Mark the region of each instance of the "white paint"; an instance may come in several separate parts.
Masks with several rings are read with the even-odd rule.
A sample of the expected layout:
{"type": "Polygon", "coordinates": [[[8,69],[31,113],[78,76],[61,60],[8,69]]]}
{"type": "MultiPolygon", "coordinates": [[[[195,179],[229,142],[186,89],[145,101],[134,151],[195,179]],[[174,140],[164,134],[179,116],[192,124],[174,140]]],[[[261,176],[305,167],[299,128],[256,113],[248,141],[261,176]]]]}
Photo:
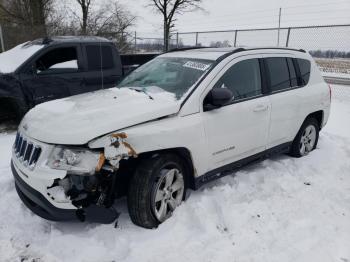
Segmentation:
{"type": "Polygon", "coordinates": [[[22,121],[20,130],[25,123],[28,127],[27,134],[36,139],[43,142],[57,144],[70,144],[79,145],[84,144],[97,137],[114,131],[120,129],[154,119],[179,112],[180,103],[163,95],[159,95],[152,100],[146,94],[123,88],[124,89],[113,88],[84,94],[41,104],[30,110],[22,121]]]}
{"type": "MultiPolygon", "coordinates": [[[[323,126],[327,121],[330,109],[329,90],[322,78],[315,63],[311,64],[311,76],[308,86],[294,91],[266,96],[226,106],[207,112],[203,111],[203,100],[222,75],[233,65],[243,60],[265,56],[287,56],[312,59],[309,55],[301,52],[286,50],[255,50],[244,52],[240,52],[226,58],[211,72],[206,77],[185,103],[184,107],[180,111],[180,105],[185,98],[178,101],[169,95],[155,96],[152,100],[147,95],[128,89],[120,89],[114,88],[81,95],[43,104],[36,107],[25,116],[19,128],[20,132],[45,144],[84,145],[88,143],[89,148],[104,150],[108,159],[113,161],[112,165],[117,166],[120,159],[126,155],[126,147],[115,148],[111,147],[111,133],[127,133],[126,141],[133,147],[137,154],[163,149],[180,148],[185,148],[189,150],[195,170],[195,176],[200,176],[213,169],[263,151],[279,144],[293,141],[302,123],[309,114],[319,110],[324,110],[323,126]],[[50,110],[54,106],[61,110],[50,110]],[[28,126],[27,130],[22,129],[24,125],[28,126]],[[164,116],[169,116],[158,120],[155,119],[164,116]]],[[[47,172],[48,168],[45,164],[38,166],[29,180],[32,186],[41,192],[46,192],[42,185],[49,184],[52,177],[45,179],[45,184],[41,181],[34,182],[36,178],[36,171],[40,174],[47,172]]],[[[211,57],[210,51],[201,51],[195,50],[192,54],[194,59],[198,53],[211,57]]],[[[178,57],[182,54],[190,55],[191,51],[177,52],[178,57]]],[[[44,152],[50,152],[51,148],[44,146],[44,152]]],[[[44,154],[41,161],[45,161],[47,155],[44,154]]],[[[223,52],[221,48],[212,53],[223,52]]]]}

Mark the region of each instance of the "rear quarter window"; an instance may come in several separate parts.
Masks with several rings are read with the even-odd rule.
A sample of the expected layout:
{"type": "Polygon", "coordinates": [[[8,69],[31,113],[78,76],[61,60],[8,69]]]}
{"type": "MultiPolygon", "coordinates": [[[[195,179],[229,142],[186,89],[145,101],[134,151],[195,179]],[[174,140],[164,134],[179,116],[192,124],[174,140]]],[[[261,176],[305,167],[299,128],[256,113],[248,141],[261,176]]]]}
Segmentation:
{"type": "Polygon", "coordinates": [[[268,68],[270,83],[271,92],[277,92],[283,90],[288,89],[291,87],[290,78],[289,67],[288,69],[287,59],[284,57],[274,57],[270,58],[266,58],[265,60],[267,64],[268,68]]]}
{"type": "Polygon", "coordinates": [[[309,60],[303,59],[297,59],[298,67],[299,65],[300,75],[302,86],[303,86],[307,85],[309,81],[311,68],[311,64],[309,60]]]}

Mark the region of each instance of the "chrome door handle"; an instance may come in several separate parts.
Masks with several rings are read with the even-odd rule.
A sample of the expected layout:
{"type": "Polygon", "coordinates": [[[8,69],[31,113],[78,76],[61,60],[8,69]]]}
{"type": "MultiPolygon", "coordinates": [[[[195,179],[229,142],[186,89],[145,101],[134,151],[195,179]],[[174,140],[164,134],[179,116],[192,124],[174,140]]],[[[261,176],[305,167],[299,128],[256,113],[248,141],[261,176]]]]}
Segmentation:
{"type": "Polygon", "coordinates": [[[256,106],[253,110],[255,112],[260,112],[265,111],[269,108],[268,107],[267,105],[260,105],[256,106]]]}

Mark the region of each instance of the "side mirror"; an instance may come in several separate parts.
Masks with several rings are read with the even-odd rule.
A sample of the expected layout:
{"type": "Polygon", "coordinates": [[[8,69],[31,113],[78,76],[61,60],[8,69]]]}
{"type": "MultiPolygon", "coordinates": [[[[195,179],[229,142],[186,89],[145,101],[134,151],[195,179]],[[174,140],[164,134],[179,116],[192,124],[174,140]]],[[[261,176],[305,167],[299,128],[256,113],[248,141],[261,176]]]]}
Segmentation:
{"type": "Polygon", "coordinates": [[[36,69],[36,65],[34,64],[32,64],[29,70],[30,71],[28,72],[34,76],[38,75],[37,74],[36,69]]]}
{"type": "Polygon", "coordinates": [[[233,99],[233,95],[232,91],[227,88],[214,88],[209,92],[204,100],[204,111],[207,111],[219,108],[225,105],[233,99]]]}

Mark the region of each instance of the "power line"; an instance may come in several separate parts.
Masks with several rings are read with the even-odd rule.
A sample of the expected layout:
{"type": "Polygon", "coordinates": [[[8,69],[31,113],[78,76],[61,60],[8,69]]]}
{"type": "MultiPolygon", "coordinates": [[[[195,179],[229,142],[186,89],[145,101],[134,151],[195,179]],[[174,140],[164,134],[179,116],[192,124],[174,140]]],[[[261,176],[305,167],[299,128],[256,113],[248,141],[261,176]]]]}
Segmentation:
{"type": "MultiPolygon", "coordinates": [[[[229,17],[233,18],[229,20],[225,19],[221,19],[225,17],[223,17],[211,19],[197,19],[193,20],[192,18],[190,25],[200,24],[211,24],[214,22],[232,22],[232,20],[236,20],[237,17],[240,17],[238,16],[232,16],[232,15],[229,17]],[[195,23],[192,22],[195,21],[195,23]]],[[[288,12],[289,13],[283,12],[282,15],[282,19],[283,21],[283,17],[288,16],[313,15],[325,13],[329,13],[331,15],[335,15],[334,11],[335,10],[332,10],[331,14],[329,10],[323,10],[321,11],[316,11],[300,12],[296,12],[292,13],[288,12]]],[[[265,16],[261,16],[254,18],[256,19],[267,18],[271,18],[278,17],[278,15],[263,15],[265,16]]],[[[342,9],[337,9],[336,11],[341,13],[345,12],[349,12],[350,14],[350,9],[346,10],[342,9]]],[[[186,22],[185,21],[181,21],[180,25],[181,24],[186,22]]]]}
{"type": "MultiPolygon", "coordinates": [[[[250,15],[256,15],[256,13],[262,13],[271,12],[275,11],[277,14],[278,9],[276,8],[271,8],[267,9],[257,10],[243,12],[239,12],[239,14],[234,14],[236,15],[230,14],[219,15],[221,16],[219,17],[216,18],[231,17],[238,17],[250,15]]],[[[317,6],[335,5],[339,3],[343,3],[345,2],[349,3],[349,0],[345,0],[347,1],[331,2],[323,4],[316,4],[298,5],[292,6],[282,7],[283,10],[288,9],[295,8],[303,6],[305,7],[310,6],[310,7],[315,6],[319,7],[317,6]]],[[[294,13],[312,13],[314,12],[316,13],[320,10],[314,10],[316,11],[309,10],[311,11],[301,12],[299,11],[294,13]]],[[[331,11],[333,12],[339,10],[339,11],[343,11],[345,9],[343,8],[339,9],[332,9],[331,11]]],[[[189,18],[188,20],[191,20],[191,23],[193,20],[189,18]]],[[[184,19],[181,21],[185,21],[188,19],[184,19]]],[[[329,10],[325,10],[325,11],[329,12],[329,10]]],[[[202,18],[203,20],[208,18],[202,18]]],[[[349,7],[350,9],[350,4],[349,7]]]]}

